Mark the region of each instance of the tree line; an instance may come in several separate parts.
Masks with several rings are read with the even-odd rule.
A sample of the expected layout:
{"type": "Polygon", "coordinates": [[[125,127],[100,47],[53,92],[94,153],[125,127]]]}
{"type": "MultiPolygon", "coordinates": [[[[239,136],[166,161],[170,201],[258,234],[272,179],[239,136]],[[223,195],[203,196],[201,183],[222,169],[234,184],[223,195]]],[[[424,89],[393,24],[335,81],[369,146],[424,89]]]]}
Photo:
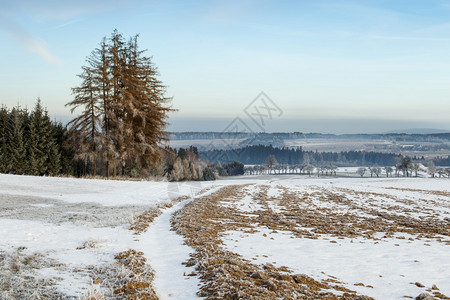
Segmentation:
{"type": "Polygon", "coordinates": [[[450,155],[446,156],[448,157],[442,157],[434,159],[434,164],[437,166],[450,166],[450,155]]]}
{"type": "Polygon", "coordinates": [[[164,154],[162,160],[164,167],[163,175],[167,177],[171,181],[183,181],[187,180],[192,181],[211,180],[215,180],[216,176],[211,169],[201,159],[198,153],[198,149],[192,146],[188,148],[173,149],[167,146],[164,150],[164,154]]]}
{"type": "MultiPolygon", "coordinates": [[[[432,161],[429,162],[427,167],[420,163],[416,162],[409,156],[405,156],[394,166],[387,166],[381,167],[377,166],[365,167],[360,167],[356,169],[355,174],[363,177],[367,174],[370,174],[370,177],[379,177],[384,175],[387,177],[414,177],[418,177],[420,172],[426,172],[432,177],[446,177],[450,178],[450,167],[436,167],[432,161]]],[[[323,176],[336,176],[338,167],[334,165],[329,165],[315,166],[311,164],[297,164],[291,165],[279,163],[274,155],[268,155],[264,164],[253,165],[245,166],[244,170],[244,174],[252,175],[271,174],[298,174],[312,176],[312,175],[323,176]]]]}
{"type": "Polygon", "coordinates": [[[342,166],[358,166],[365,165],[369,166],[380,165],[395,165],[402,159],[402,155],[391,153],[356,151],[326,152],[310,151],[305,151],[300,147],[291,148],[285,147],[277,147],[261,145],[255,146],[248,146],[237,149],[217,149],[210,151],[201,153],[203,158],[212,162],[229,163],[233,161],[238,161],[247,165],[260,165],[265,164],[266,160],[269,155],[273,155],[279,164],[292,165],[311,164],[321,166],[331,165],[342,166]]]}

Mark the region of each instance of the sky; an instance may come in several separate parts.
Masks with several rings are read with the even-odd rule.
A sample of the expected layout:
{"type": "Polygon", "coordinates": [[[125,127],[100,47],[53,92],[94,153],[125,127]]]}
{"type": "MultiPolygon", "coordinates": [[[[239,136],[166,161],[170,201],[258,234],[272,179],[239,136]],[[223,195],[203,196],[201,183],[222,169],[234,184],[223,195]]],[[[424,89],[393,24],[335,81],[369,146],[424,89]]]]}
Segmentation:
{"type": "Polygon", "coordinates": [[[337,133],[371,133],[410,128],[434,128],[450,130],[450,0],[354,0],[267,1],[263,0],[195,1],[128,1],[110,0],[90,1],[24,0],[8,1],[0,0],[0,103],[9,107],[19,104],[31,108],[39,96],[54,120],[65,122],[73,117],[65,104],[73,99],[70,89],[80,84],[79,74],[87,56],[97,47],[103,37],[108,36],[116,29],[126,37],[139,34],[139,44],[159,69],[159,78],[167,87],[167,96],[173,97],[171,106],[179,111],[170,115],[171,131],[222,131],[238,117],[252,129],[264,131],[291,131],[337,133]],[[262,129],[245,112],[262,91],[277,108],[277,114],[266,120],[262,129]]]}

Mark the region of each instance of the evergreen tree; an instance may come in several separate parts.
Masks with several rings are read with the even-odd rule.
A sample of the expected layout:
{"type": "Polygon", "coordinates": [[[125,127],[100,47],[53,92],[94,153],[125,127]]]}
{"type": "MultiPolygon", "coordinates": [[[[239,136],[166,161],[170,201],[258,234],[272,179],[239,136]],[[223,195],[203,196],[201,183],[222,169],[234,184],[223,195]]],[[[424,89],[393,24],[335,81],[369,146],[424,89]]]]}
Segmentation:
{"type": "Polygon", "coordinates": [[[41,100],[38,98],[36,105],[31,115],[30,119],[29,154],[29,158],[30,164],[29,173],[32,175],[42,175],[46,174],[47,170],[47,164],[48,156],[47,147],[49,136],[49,132],[51,128],[48,123],[44,119],[45,117],[43,108],[41,104],[41,100]]]}
{"type": "Polygon", "coordinates": [[[27,139],[28,146],[29,166],[26,173],[28,174],[41,176],[42,175],[54,175],[59,174],[61,169],[60,152],[58,142],[55,136],[55,126],[53,125],[47,112],[42,105],[40,99],[38,98],[36,105],[29,118],[29,129],[30,133],[27,139]]]}
{"type": "Polygon", "coordinates": [[[58,147],[60,155],[60,161],[61,169],[60,173],[64,174],[68,174],[70,175],[74,174],[74,170],[72,162],[74,157],[74,150],[67,143],[67,130],[65,126],[63,126],[61,122],[53,124],[53,129],[54,133],[55,141],[58,147]]]}
{"type": "Polygon", "coordinates": [[[7,172],[11,172],[15,174],[24,174],[27,170],[26,150],[24,142],[24,122],[22,114],[20,107],[16,107],[11,111],[12,119],[11,117],[9,136],[9,141],[6,152],[9,157],[9,164],[6,168],[7,172]]]}
{"type": "Polygon", "coordinates": [[[54,126],[51,121],[47,110],[44,111],[43,123],[45,142],[46,142],[45,147],[47,153],[46,170],[46,175],[56,175],[60,173],[61,169],[61,159],[60,148],[57,143],[57,140],[55,136],[55,131],[54,126]]]}
{"type": "Polygon", "coordinates": [[[0,109],[0,173],[4,173],[8,172],[8,160],[9,162],[8,155],[8,150],[7,146],[9,142],[9,135],[10,135],[9,131],[10,117],[8,109],[4,106],[3,105],[0,109]]]}
{"type": "Polygon", "coordinates": [[[62,168],[61,163],[61,154],[59,150],[58,144],[53,140],[48,144],[49,148],[47,166],[47,174],[50,175],[55,175],[60,174],[62,168]]]}

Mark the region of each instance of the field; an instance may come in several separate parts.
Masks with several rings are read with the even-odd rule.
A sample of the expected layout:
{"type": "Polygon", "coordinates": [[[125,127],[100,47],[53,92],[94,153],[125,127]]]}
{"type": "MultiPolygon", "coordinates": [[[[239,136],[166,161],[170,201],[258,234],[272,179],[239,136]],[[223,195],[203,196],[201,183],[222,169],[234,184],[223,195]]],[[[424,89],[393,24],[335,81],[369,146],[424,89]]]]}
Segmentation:
{"type": "Polygon", "coordinates": [[[87,299],[121,299],[126,297],[146,299],[190,299],[199,297],[233,299],[245,298],[264,299],[371,299],[391,299],[414,298],[423,293],[442,299],[450,298],[450,180],[445,178],[314,178],[295,176],[245,176],[211,182],[189,182],[181,183],[99,180],[0,175],[0,299],[46,298],[87,299]]]}

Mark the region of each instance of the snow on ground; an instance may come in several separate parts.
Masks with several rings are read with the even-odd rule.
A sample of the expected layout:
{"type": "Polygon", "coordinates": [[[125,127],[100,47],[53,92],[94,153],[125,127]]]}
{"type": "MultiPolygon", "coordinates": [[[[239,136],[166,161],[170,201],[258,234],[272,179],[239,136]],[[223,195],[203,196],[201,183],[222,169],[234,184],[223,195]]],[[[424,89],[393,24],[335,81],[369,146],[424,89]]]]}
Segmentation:
{"type": "MultiPolygon", "coordinates": [[[[378,232],[378,239],[368,239],[362,236],[350,237],[323,234],[317,239],[297,238],[289,231],[274,231],[263,226],[255,229],[254,233],[239,231],[228,231],[223,238],[227,250],[232,251],[258,264],[272,263],[278,267],[286,266],[296,273],[304,273],[316,279],[338,278],[348,288],[377,299],[399,299],[405,296],[414,297],[425,290],[415,285],[416,281],[430,289],[435,283],[444,295],[450,295],[450,249],[449,236],[438,235],[433,239],[422,239],[416,235],[398,233],[388,239],[378,232]],[[448,242],[440,242],[439,238],[448,242]]],[[[428,178],[354,178],[300,179],[288,175],[286,178],[271,182],[267,196],[280,198],[280,186],[284,187],[290,192],[297,192],[301,195],[311,195],[312,201],[303,203],[299,198],[298,206],[312,206],[325,212],[330,211],[343,214],[354,213],[360,217],[373,218],[378,216],[370,216],[373,210],[401,216],[406,216],[417,220],[428,218],[442,221],[448,233],[450,226],[450,180],[446,179],[428,178]],[[331,200],[333,193],[348,198],[350,202],[338,198],[338,203],[331,200]]],[[[253,202],[260,201],[259,197],[254,195],[253,202]]],[[[251,199],[247,199],[247,205],[251,205],[251,199]]],[[[278,208],[277,213],[284,211],[278,208]]]]}
{"type": "Polygon", "coordinates": [[[77,296],[92,285],[92,279],[87,276],[87,270],[91,267],[108,263],[119,252],[133,247],[134,242],[128,230],[121,228],[95,228],[84,226],[78,226],[69,223],[56,225],[51,223],[23,220],[0,219],[0,235],[1,239],[0,250],[12,253],[16,248],[23,248],[23,255],[32,255],[36,253],[44,255],[46,260],[56,261],[53,268],[42,268],[37,271],[40,276],[47,278],[61,278],[56,284],[59,291],[69,296],[77,296]],[[90,243],[90,247],[85,247],[85,243],[90,243]],[[74,270],[83,270],[78,273],[74,270]]]}
{"type": "MultiPolygon", "coordinates": [[[[214,182],[190,183],[179,183],[85,179],[19,176],[0,174],[0,260],[2,253],[11,254],[20,249],[21,255],[40,254],[46,260],[55,262],[50,266],[41,268],[34,274],[24,274],[47,278],[57,279],[56,287],[59,292],[69,296],[80,296],[93,287],[90,271],[94,268],[113,262],[116,253],[130,249],[140,249],[146,254],[154,250],[137,237],[128,228],[136,215],[140,214],[157,204],[184,195],[193,196],[203,188],[211,186],[214,182]]],[[[158,240],[164,240],[163,233],[158,240]]],[[[165,218],[171,217],[168,213],[165,218]]],[[[179,262],[186,258],[182,257],[179,262]]]]}
{"type": "Polygon", "coordinates": [[[144,252],[144,256],[155,271],[155,277],[153,281],[154,288],[157,294],[160,299],[188,299],[197,298],[196,293],[200,282],[198,278],[194,276],[185,276],[194,271],[193,267],[188,268],[181,264],[188,260],[192,249],[183,243],[183,238],[175,233],[174,231],[170,231],[171,226],[170,219],[173,212],[179,209],[186,204],[187,200],[164,211],[164,213],[152,223],[147,231],[141,235],[140,240],[141,242],[137,249],[144,252]]]}
{"type": "MultiPolygon", "coordinates": [[[[275,214],[281,214],[286,209],[281,203],[285,191],[311,195],[311,206],[338,213],[352,213],[361,217],[373,217],[369,209],[415,219],[432,218],[450,226],[450,180],[445,178],[347,178],[292,176],[244,176],[209,182],[190,182],[180,183],[16,176],[0,174],[0,262],[3,253],[19,251],[25,255],[39,254],[50,263],[30,275],[55,280],[57,290],[68,296],[80,296],[93,286],[90,270],[112,262],[118,252],[130,249],[141,250],[155,271],[154,288],[161,299],[193,299],[201,284],[197,276],[186,276],[194,270],[180,264],[188,260],[193,250],[184,244],[182,237],[170,230],[170,219],[173,213],[194,198],[215,192],[222,186],[247,184],[242,195],[221,204],[236,206],[244,215],[255,213],[264,208],[257,195],[262,186],[268,186],[267,195],[271,200],[266,206],[275,214]],[[181,195],[187,195],[191,198],[164,211],[142,235],[134,235],[128,228],[135,216],[162,202],[167,202],[181,195]],[[333,195],[341,195],[350,202],[337,200],[322,201],[333,195]],[[204,188],[211,188],[206,194],[198,195],[204,188]]],[[[421,239],[404,233],[405,239],[392,238],[368,239],[361,236],[352,238],[323,235],[319,239],[294,238],[289,231],[274,232],[264,227],[255,227],[255,234],[231,231],[223,238],[226,248],[257,263],[271,262],[278,266],[285,265],[297,273],[304,273],[319,280],[333,275],[349,288],[378,299],[396,299],[406,295],[415,296],[424,290],[413,284],[418,281],[429,288],[435,283],[445,295],[450,295],[450,245],[431,239],[421,239]],[[354,286],[361,282],[366,286],[354,286]]]]}
{"type": "Polygon", "coordinates": [[[350,289],[355,290],[359,293],[379,299],[399,299],[406,295],[415,296],[419,295],[423,290],[415,285],[414,282],[419,282],[429,288],[435,283],[445,295],[450,295],[450,285],[448,280],[450,276],[450,263],[449,246],[438,242],[429,242],[429,247],[422,242],[405,240],[384,240],[380,242],[368,241],[362,238],[348,239],[338,239],[331,237],[322,238],[317,240],[307,239],[296,239],[288,232],[281,232],[275,233],[267,229],[261,229],[258,233],[251,234],[235,231],[229,232],[224,240],[227,249],[236,253],[259,264],[271,263],[278,267],[286,266],[296,273],[303,273],[317,279],[327,279],[330,275],[336,277],[350,289]],[[330,244],[330,239],[338,242],[330,244]],[[366,286],[356,286],[361,282],[366,286]]]}
{"type": "MultiPolygon", "coordinates": [[[[182,264],[190,258],[189,254],[192,253],[192,249],[184,244],[183,238],[175,233],[175,231],[171,231],[171,220],[172,213],[180,209],[187,203],[193,200],[188,199],[168,209],[164,210],[163,214],[154,221],[150,226],[147,231],[140,236],[140,242],[136,249],[143,252],[149,263],[155,271],[155,277],[153,283],[154,288],[157,294],[160,299],[189,299],[198,298],[196,295],[200,282],[197,276],[188,276],[196,271],[194,267],[187,267],[182,264]]],[[[196,195],[194,198],[205,196],[218,190],[218,188],[214,188],[206,192],[196,195]]]]}
{"type": "Polygon", "coordinates": [[[6,195],[31,196],[60,200],[71,203],[93,202],[106,206],[135,205],[148,205],[170,200],[172,198],[182,195],[190,195],[211,184],[207,182],[197,183],[186,183],[137,181],[65,178],[47,177],[20,176],[0,174],[0,193],[6,195]]]}

